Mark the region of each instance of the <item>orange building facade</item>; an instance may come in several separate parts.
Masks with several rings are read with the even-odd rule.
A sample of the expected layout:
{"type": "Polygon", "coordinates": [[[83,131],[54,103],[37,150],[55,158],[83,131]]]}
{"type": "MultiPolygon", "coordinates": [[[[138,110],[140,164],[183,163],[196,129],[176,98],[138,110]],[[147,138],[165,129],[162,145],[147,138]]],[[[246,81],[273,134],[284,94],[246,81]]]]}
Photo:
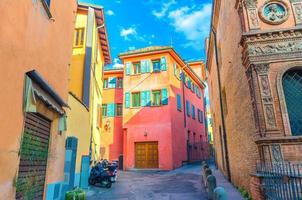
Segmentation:
{"type": "Polygon", "coordinates": [[[122,126],[123,112],[123,69],[104,69],[103,93],[102,116],[102,125],[101,144],[100,155],[101,159],[106,159],[111,161],[118,160],[119,156],[123,154],[123,130],[122,126]]]}
{"type": "Polygon", "coordinates": [[[201,144],[208,139],[205,131],[204,114],[204,104],[203,93],[205,85],[198,74],[187,64],[183,61],[172,47],[149,47],[120,54],[120,58],[124,64],[124,71],[123,88],[124,96],[123,119],[123,141],[124,169],[141,168],[153,168],[165,170],[170,170],[179,167],[185,162],[195,160],[200,160],[204,156],[201,144]]]}
{"type": "Polygon", "coordinates": [[[9,1],[5,0],[0,2],[1,24],[4,28],[0,31],[0,69],[1,83],[0,128],[1,132],[0,141],[0,172],[0,187],[1,199],[21,199],[26,196],[32,199],[45,199],[49,183],[64,181],[64,173],[65,133],[66,127],[64,121],[68,90],[68,70],[71,58],[74,21],[77,3],[75,0],[59,1],[9,1]]]}

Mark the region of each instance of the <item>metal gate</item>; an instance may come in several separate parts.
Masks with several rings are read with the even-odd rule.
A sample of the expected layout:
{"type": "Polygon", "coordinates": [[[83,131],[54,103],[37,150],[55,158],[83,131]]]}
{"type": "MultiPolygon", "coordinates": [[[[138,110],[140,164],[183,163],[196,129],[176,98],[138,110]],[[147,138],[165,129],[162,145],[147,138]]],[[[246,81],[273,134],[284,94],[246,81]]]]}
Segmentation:
{"type": "Polygon", "coordinates": [[[16,199],[34,199],[36,200],[43,199],[43,196],[45,180],[47,163],[49,142],[51,122],[40,115],[35,113],[26,113],[25,119],[25,123],[24,132],[20,149],[20,161],[19,166],[18,177],[15,184],[16,186],[16,199]]]}
{"type": "Polygon", "coordinates": [[[282,163],[263,163],[257,165],[257,174],[263,177],[262,182],[262,188],[264,192],[266,199],[271,200],[302,200],[302,164],[282,163]]]}

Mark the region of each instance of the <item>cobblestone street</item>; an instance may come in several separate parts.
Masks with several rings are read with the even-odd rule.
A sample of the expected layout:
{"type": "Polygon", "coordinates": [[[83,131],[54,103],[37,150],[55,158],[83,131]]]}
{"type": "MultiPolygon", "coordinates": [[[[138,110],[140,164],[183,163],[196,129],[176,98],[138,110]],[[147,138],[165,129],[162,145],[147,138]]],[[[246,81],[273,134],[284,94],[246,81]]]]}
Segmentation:
{"type": "Polygon", "coordinates": [[[201,178],[200,173],[201,165],[188,165],[170,172],[148,171],[134,171],[128,172],[120,171],[119,174],[118,181],[109,189],[98,187],[90,187],[87,193],[88,200],[100,199],[109,200],[194,200],[207,199],[207,195],[204,188],[201,186],[200,182],[201,178]]]}

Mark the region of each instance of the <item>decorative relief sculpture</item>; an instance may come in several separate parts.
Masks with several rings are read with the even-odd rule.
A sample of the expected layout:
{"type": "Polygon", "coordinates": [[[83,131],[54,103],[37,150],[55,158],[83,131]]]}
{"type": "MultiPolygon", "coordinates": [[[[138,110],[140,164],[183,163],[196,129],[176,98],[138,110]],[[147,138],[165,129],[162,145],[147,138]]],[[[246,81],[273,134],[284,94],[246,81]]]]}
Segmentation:
{"type": "Polygon", "coordinates": [[[292,6],[295,19],[297,25],[302,24],[302,0],[291,0],[291,2],[292,6]]]}
{"type": "Polygon", "coordinates": [[[284,22],[288,17],[288,9],[286,5],[281,1],[277,1],[277,0],[275,1],[271,1],[263,5],[259,12],[260,12],[260,16],[263,21],[270,24],[280,24],[284,22]]]}
{"type": "Polygon", "coordinates": [[[270,93],[270,88],[269,81],[267,76],[261,76],[259,77],[260,79],[262,91],[262,93],[264,96],[268,96],[272,95],[270,93]]]}
{"type": "Polygon", "coordinates": [[[250,8],[256,8],[257,6],[257,0],[244,0],[244,3],[245,7],[249,9],[250,8]]]}
{"type": "Polygon", "coordinates": [[[250,29],[259,29],[259,21],[257,13],[257,1],[255,0],[245,0],[244,3],[245,7],[247,11],[248,18],[250,29]]]}
{"type": "Polygon", "coordinates": [[[254,65],[254,68],[257,74],[258,78],[259,88],[260,88],[261,102],[263,106],[264,110],[265,122],[267,130],[268,129],[275,129],[276,127],[275,111],[274,110],[272,94],[271,92],[269,78],[268,79],[269,68],[269,64],[263,63],[264,64],[260,64],[254,65]]]}
{"type": "Polygon", "coordinates": [[[249,55],[252,56],[258,56],[274,54],[280,54],[285,53],[298,52],[302,51],[302,41],[289,41],[287,42],[281,42],[277,43],[269,44],[262,45],[262,44],[251,46],[248,49],[249,55]]]}
{"type": "Polygon", "coordinates": [[[267,124],[269,128],[275,128],[276,126],[276,122],[275,118],[274,109],[272,104],[267,104],[269,105],[264,105],[265,109],[266,119],[266,124],[267,124]]]}
{"type": "Polygon", "coordinates": [[[271,145],[272,155],[273,162],[282,162],[283,160],[281,150],[280,145],[276,144],[272,144],[274,145],[271,145]]]}

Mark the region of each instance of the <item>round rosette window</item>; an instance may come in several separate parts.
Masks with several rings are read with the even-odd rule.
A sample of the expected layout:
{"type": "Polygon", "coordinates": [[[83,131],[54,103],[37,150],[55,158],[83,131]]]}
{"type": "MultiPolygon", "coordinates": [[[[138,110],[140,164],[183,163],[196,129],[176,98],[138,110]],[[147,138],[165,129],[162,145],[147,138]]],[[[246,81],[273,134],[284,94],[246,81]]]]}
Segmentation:
{"type": "Polygon", "coordinates": [[[266,3],[265,3],[260,10],[260,16],[263,21],[270,24],[280,24],[287,20],[288,16],[288,9],[287,5],[280,1],[270,1],[266,3]]]}

